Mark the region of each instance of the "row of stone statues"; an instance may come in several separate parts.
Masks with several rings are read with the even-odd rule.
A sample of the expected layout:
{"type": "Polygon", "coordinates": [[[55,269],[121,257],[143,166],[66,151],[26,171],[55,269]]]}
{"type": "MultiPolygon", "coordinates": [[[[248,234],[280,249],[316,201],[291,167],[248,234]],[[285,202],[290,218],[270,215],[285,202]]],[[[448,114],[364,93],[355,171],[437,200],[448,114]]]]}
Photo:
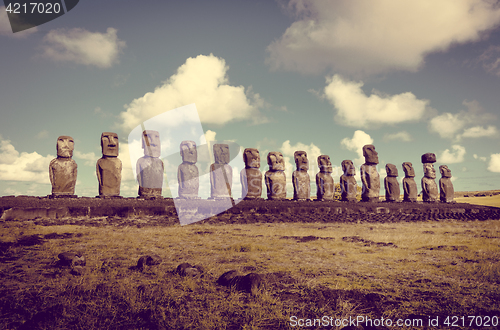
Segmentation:
{"type": "MultiPolygon", "coordinates": [[[[139,197],[150,198],[161,197],[163,181],[164,165],[160,158],[161,152],[160,137],[158,131],[144,130],[142,136],[142,146],[145,155],[138,159],[136,166],[137,180],[139,184],[139,197]]],[[[74,140],[68,136],[60,136],[57,141],[57,158],[50,162],[49,173],[52,186],[52,197],[76,197],[74,193],[77,174],[77,164],[72,158],[74,147],[74,140]]],[[[118,197],[120,193],[122,163],[118,158],[118,137],[116,133],[104,132],[101,136],[102,157],[97,161],[96,172],[99,184],[99,197],[118,197]]],[[[197,147],[195,141],[184,141],[179,145],[182,162],[178,167],[178,197],[185,199],[198,199],[199,173],[197,166],[197,147]]],[[[232,197],[232,169],[230,165],[229,148],[228,144],[214,144],[213,149],[215,162],[210,166],[211,199],[226,199],[232,197]]],[[[245,167],[240,174],[242,189],[242,197],[249,199],[261,198],[263,183],[262,173],[260,171],[260,154],[256,148],[246,148],[243,154],[245,167]]],[[[361,200],[367,202],[379,201],[380,187],[380,177],[377,171],[378,155],[373,145],[364,145],[363,152],[366,161],[360,168],[362,187],[361,200]]],[[[266,159],[270,169],[265,172],[265,185],[267,189],[267,198],[271,200],[281,200],[286,198],[286,182],[284,157],[280,152],[269,152],[266,159]]],[[[296,168],[292,175],[293,200],[310,200],[309,162],[305,151],[295,151],[294,156],[296,168]]],[[[320,171],[316,176],[317,200],[333,200],[335,189],[334,181],[332,177],[332,164],[328,155],[320,155],[317,160],[320,171]]],[[[438,190],[434,165],[437,157],[432,153],[422,155],[424,174],[421,183],[424,202],[438,202],[438,190]]],[[[357,186],[355,178],[356,172],[352,160],[345,160],[341,163],[343,174],[340,178],[341,201],[356,202],[357,186]]],[[[386,164],[387,175],[384,181],[386,202],[396,202],[400,200],[400,187],[397,179],[398,171],[394,164],[386,164]]],[[[406,175],[403,180],[404,202],[416,202],[418,195],[414,169],[411,162],[405,162],[401,165],[406,175]]],[[[440,170],[442,176],[439,181],[441,202],[453,202],[454,191],[451,179],[451,172],[446,165],[441,165],[440,170]]]]}

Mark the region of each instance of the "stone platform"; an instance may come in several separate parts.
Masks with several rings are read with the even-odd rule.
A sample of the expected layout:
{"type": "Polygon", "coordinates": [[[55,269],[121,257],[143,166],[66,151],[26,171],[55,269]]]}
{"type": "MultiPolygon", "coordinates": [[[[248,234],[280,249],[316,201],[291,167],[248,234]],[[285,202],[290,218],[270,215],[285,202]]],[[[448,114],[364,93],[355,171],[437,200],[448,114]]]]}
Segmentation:
{"type": "Polygon", "coordinates": [[[88,197],[51,199],[47,197],[13,196],[0,197],[0,221],[33,221],[40,224],[73,224],[97,226],[111,224],[134,225],[134,219],[140,219],[141,226],[179,224],[178,212],[190,212],[194,218],[203,219],[200,223],[247,223],[270,222],[388,222],[442,220],[448,219],[465,220],[477,220],[500,219],[500,208],[475,205],[464,203],[417,203],[359,202],[354,203],[333,201],[305,201],[300,202],[288,200],[282,201],[259,200],[255,201],[247,200],[241,201],[228,210],[220,209],[220,203],[212,200],[174,200],[170,198],[150,200],[134,198],[105,199],[88,197]],[[209,218],[205,215],[220,213],[209,218]]]}

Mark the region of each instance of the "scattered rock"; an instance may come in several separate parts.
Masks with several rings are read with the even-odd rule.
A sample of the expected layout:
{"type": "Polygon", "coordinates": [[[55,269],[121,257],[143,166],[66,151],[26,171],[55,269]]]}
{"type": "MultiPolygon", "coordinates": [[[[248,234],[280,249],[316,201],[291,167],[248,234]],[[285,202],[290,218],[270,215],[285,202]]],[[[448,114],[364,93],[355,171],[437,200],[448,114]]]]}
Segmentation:
{"type": "Polygon", "coordinates": [[[257,294],[257,293],[263,286],[264,281],[262,275],[255,273],[250,273],[244,276],[239,275],[238,271],[232,270],[221,275],[217,281],[217,284],[224,286],[230,287],[240,291],[244,291],[253,295],[257,294]]]}
{"type": "Polygon", "coordinates": [[[70,252],[63,252],[58,255],[60,265],[65,266],[84,266],[86,265],[86,261],[84,256],[80,253],[70,252]]]}
{"type": "Polygon", "coordinates": [[[138,261],[137,264],[136,268],[141,271],[143,271],[146,265],[147,266],[152,266],[161,264],[162,260],[163,259],[159,256],[154,254],[152,255],[141,256],[138,261]]]}
{"type": "Polygon", "coordinates": [[[188,276],[195,277],[200,275],[204,273],[204,269],[203,267],[198,265],[194,266],[188,263],[182,263],[177,267],[176,272],[177,273],[181,276],[188,276]]]}
{"type": "Polygon", "coordinates": [[[82,266],[72,266],[71,269],[71,274],[78,276],[80,276],[84,274],[85,272],[85,268],[82,266]]]}
{"type": "Polygon", "coordinates": [[[220,276],[218,280],[217,279],[217,284],[224,286],[230,286],[231,284],[232,279],[239,275],[238,271],[234,270],[229,270],[231,271],[226,272],[220,276]]]}

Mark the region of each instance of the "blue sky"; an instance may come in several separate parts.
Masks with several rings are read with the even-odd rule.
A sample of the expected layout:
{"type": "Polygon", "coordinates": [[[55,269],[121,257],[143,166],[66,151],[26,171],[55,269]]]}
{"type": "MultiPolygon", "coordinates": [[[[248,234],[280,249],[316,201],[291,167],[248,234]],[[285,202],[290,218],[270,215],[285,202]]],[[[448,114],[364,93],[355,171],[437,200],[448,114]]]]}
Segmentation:
{"type": "MultiPolygon", "coordinates": [[[[500,150],[498,120],[500,113],[500,3],[496,1],[464,0],[434,1],[329,1],[323,0],[247,1],[117,1],[101,1],[81,1],[71,12],[40,26],[13,35],[4,8],[0,6],[0,112],[0,195],[46,195],[51,193],[47,165],[56,155],[55,145],[58,135],[71,135],[75,140],[74,160],[78,163],[77,196],[96,196],[98,191],[94,165],[101,156],[100,134],[107,131],[117,132],[120,139],[120,158],[123,163],[121,194],[126,197],[138,195],[129,148],[129,134],[140,124],[167,111],[195,103],[205,136],[195,141],[229,140],[243,147],[259,148],[261,156],[261,171],[267,171],[266,156],[269,151],[282,151],[286,160],[288,181],[294,168],[293,151],[306,150],[311,164],[311,182],[317,172],[316,158],[321,154],[329,155],[334,166],[333,180],[339,183],[339,167],[343,159],[352,159],[358,170],[362,162],[361,149],[364,144],[373,143],[379,154],[381,180],[385,175],[385,163],[397,165],[400,180],[404,175],[400,164],[406,161],[414,163],[418,185],[423,174],[420,156],[428,151],[437,154],[436,168],[445,163],[452,171],[456,191],[500,189],[500,150]]],[[[238,198],[240,162],[233,167],[233,190],[238,198]]],[[[165,186],[176,196],[176,178],[169,175],[165,186]]],[[[171,160],[168,167],[175,172],[176,165],[171,160]]],[[[161,136],[168,142],[168,131],[161,136]]]]}

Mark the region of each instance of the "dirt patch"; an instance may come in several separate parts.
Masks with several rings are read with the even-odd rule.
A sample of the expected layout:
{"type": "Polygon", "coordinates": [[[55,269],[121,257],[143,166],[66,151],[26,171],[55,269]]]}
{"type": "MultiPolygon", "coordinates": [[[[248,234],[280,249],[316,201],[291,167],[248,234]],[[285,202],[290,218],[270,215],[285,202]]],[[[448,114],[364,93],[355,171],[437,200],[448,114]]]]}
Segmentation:
{"type": "Polygon", "coordinates": [[[343,237],[342,240],[346,242],[361,243],[365,245],[363,246],[388,246],[396,248],[398,246],[391,242],[387,243],[383,242],[376,242],[369,240],[364,239],[358,236],[350,236],[346,237],[343,237]]]}
{"type": "Polygon", "coordinates": [[[319,237],[311,235],[309,236],[281,236],[280,239],[293,239],[297,241],[299,243],[312,241],[321,239],[324,240],[334,240],[334,238],[332,237],[319,237]]]}

